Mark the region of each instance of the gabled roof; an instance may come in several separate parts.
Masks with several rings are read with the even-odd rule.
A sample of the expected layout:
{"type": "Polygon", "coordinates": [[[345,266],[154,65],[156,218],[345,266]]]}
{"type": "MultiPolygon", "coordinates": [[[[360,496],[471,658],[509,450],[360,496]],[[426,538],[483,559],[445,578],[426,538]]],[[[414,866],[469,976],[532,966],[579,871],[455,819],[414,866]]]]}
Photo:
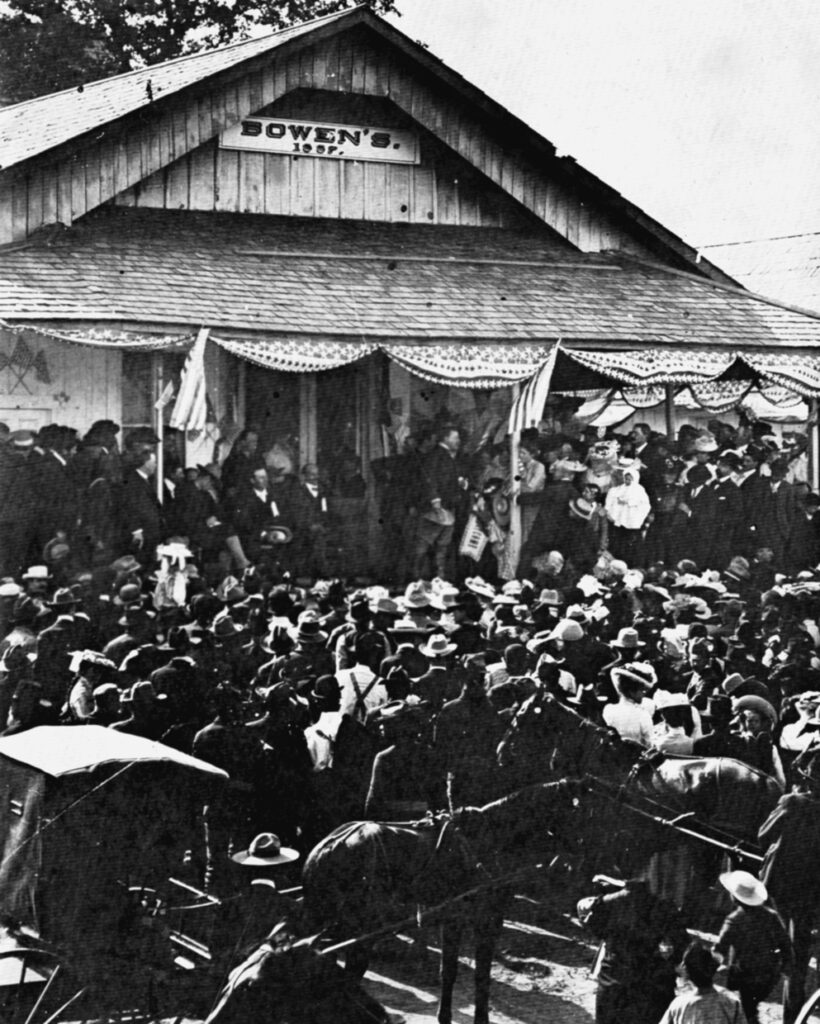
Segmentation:
{"type": "Polygon", "coordinates": [[[716,259],[745,287],[778,300],[820,313],[820,232],[809,233],[733,243],[705,246],[703,250],[716,259]]]}
{"type": "Polygon", "coordinates": [[[767,348],[820,346],[820,320],[700,277],[623,256],[577,253],[546,233],[486,229],[106,207],[54,238],[49,235],[0,252],[0,318],[9,321],[113,321],[130,324],[207,325],[215,331],[351,339],[452,339],[518,342],[563,339],[566,343],[635,346],[682,345],[767,348]]]}
{"type": "Polygon", "coordinates": [[[39,97],[0,109],[0,168],[5,169],[167,97],[212,76],[272,51],[290,41],[313,33],[322,26],[337,23],[353,23],[361,18],[363,8],[355,8],[260,37],[181,57],[70,89],[39,97]]]}
{"type": "Polygon", "coordinates": [[[164,99],[297,40],[313,42],[363,24],[455,93],[459,101],[473,108],[486,123],[511,138],[541,173],[561,179],[618,221],[627,223],[638,239],[699,274],[730,285],[736,283],[718,267],[700,258],[696,250],[568,156],[558,157],[553,144],[446,65],[421,44],[410,39],[364,5],[259,38],[172,60],[69,90],[0,109],[0,170],[9,168],[160,102],[164,99]]]}

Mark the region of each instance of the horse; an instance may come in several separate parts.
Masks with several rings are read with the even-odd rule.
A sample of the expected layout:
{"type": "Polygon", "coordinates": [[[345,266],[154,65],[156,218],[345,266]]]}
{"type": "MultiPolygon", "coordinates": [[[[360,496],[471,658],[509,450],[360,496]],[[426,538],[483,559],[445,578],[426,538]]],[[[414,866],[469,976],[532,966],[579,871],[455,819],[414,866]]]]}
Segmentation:
{"type": "MultiPolygon", "coordinates": [[[[643,869],[652,855],[672,848],[681,851],[680,833],[661,824],[665,822],[683,823],[688,829],[735,847],[742,842],[756,846],[758,829],[783,793],[778,781],[736,759],[662,755],[622,741],[613,731],[599,726],[549,694],[539,691],[521,706],[498,749],[498,764],[517,782],[557,772],[601,780],[597,788],[607,799],[593,801],[590,816],[597,837],[610,835],[605,853],[616,852],[621,859],[620,869],[627,874],[643,869]],[[623,803],[644,815],[623,814],[623,803]]],[[[717,865],[702,843],[689,846],[699,862],[702,876],[714,873],[717,865]]]]}
{"type": "Polygon", "coordinates": [[[245,1024],[252,1021],[264,1021],[268,1024],[336,1024],[340,1021],[350,1024],[388,1024],[389,1015],[380,1003],[364,991],[359,981],[338,966],[332,957],[322,955],[306,940],[289,945],[280,945],[273,936],[254,949],[230,973],[205,1024],[245,1024]]]}
{"type": "MultiPolygon", "coordinates": [[[[578,784],[564,780],[528,787],[478,808],[467,808],[418,822],[389,823],[366,821],[351,822],[334,830],[310,852],[303,870],[304,907],[310,924],[337,938],[349,938],[386,930],[409,915],[413,920],[418,908],[430,908],[441,926],[441,947],[439,1024],[450,1024],[452,1017],[452,994],[457,972],[459,949],[464,925],[471,924],[475,939],[475,1024],[488,1024],[490,976],[495,944],[502,928],[504,908],[524,865],[531,869],[538,857],[548,857],[571,831],[567,825],[576,808],[578,784]]],[[[371,944],[364,940],[349,947],[345,968],[360,976],[366,971],[371,944]]]]}

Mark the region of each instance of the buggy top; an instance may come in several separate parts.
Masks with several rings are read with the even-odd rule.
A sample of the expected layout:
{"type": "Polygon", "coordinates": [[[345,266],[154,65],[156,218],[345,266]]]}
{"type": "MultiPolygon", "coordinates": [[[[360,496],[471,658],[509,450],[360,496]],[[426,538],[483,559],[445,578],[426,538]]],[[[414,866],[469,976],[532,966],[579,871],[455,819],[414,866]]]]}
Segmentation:
{"type": "Polygon", "coordinates": [[[185,851],[197,847],[200,809],[228,780],[227,774],[214,766],[157,742],[98,726],[41,726],[0,740],[0,914],[4,920],[33,930],[50,943],[69,946],[97,939],[104,944],[106,936],[122,928],[129,885],[160,885],[179,868],[185,851]]]}

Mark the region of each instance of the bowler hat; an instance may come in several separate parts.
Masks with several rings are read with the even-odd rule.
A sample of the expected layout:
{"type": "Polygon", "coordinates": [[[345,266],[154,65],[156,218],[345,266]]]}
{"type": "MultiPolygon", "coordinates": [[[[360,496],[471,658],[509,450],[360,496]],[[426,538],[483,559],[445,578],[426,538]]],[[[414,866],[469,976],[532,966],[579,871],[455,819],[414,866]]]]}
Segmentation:
{"type": "Polygon", "coordinates": [[[33,448],[35,439],[33,431],[27,430],[15,430],[9,436],[9,441],[12,447],[19,450],[28,450],[33,448]]]}

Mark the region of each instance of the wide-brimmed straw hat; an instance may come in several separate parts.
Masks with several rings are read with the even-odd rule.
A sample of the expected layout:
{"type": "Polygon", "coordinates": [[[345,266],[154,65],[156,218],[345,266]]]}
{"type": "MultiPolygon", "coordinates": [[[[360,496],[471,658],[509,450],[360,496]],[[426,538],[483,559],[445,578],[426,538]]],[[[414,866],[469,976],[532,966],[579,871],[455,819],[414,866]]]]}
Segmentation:
{"type": "Polygon", "coordinates": [[[431,591],[428,584],[422,580],[409,583],[402,598],[399,599],[399,604],[406,610],[417,610],[429,607],[431,603],[431,591]]]}
{"type": "Polygon", "coordinates": [[[289,630],[290,637],[298,643],[305,644],[321,644],[327,641],[327,635],[321,628],[321,622],[317,614],[311,610],[306,610],[300,614],[297,620],[297,625],[289,630]]]}
{"type": "Polygon", "coordinates": [[[253,839],[247,850],[232,854],[232,860],[239,865],[249,867],[270,867],[275,865],[293,862],[298,859],[300,855],[298,851],[291,848],[283,847],[278,837],[272,833],[261,833],[253,839]]]}
{"type": "Polygon", "coordinates": [[[479,576],[474,577],[467,577],[464,582],[465,587],[472,592],[481,597],[491,600],[495,597],[495,590],[493,586],[485,581],[479,576]]]}
{"type": "Polygon", "coordinates": [[[641,641],[637,630],[631,627],[624,627],[619,632],[615,640],[610,641],[610,646],[625,649],[637,649],[645,646],[645,642],[641,641]]]}
{"type": "Polygon", "coordinates": [[[639,685],[648,691],[657,683],[657,676],[651,665],[640,663],[632,663],[624,666],[617,666],[611,669],[611,679],[616,687],[620,680],[625,680],[639,685]]]}
{"type": "Polygon", "coordinates": [[[720,874],[719,881],[734,899],[747,906],[762,906],[768,898],[768,893],[765,885],[751,873],[743,870],[735,870],[720,874]]]}
{"type": "Polygon", "coordinates": [[[456,651],[457,647],[456,643],[450,643],[444,634],[439,633],[430,636],[426,644],[421,646],[419,649],[422,654],[429,658],[440,658],[449,656],[456,651]]]}
{"type": "Polygon", "coordinates": [[[762,697],[752,694],[747,695],[733,700],[733,709],[735,713],[747,710],[754,711],[767,718],[773,726],[777,723],[778,717],[776,710],[771,703],[762,697]]]}
{"type": "Polygon", "coordinates": [[[552,640],[557,639],[567,643],[577,642],[583,638],[584,634],[583,628],[577,620],[568,618],[559,621],[546,637],[545,640],[552,640]]]}

